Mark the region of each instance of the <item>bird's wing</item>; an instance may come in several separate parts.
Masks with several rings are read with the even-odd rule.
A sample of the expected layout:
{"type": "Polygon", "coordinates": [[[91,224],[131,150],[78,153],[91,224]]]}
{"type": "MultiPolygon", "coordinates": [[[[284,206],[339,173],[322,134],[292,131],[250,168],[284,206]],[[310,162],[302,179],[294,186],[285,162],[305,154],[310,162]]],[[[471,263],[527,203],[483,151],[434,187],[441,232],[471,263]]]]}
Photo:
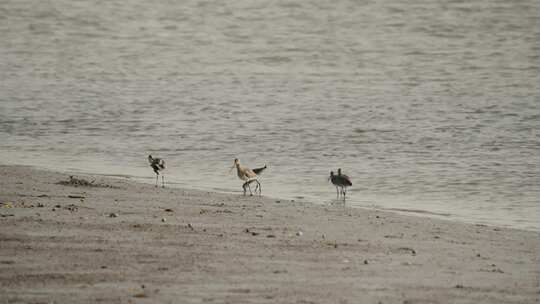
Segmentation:
{"type": "Polygon", "coordinates": [[[352,186],[352,183],[350,177],[346,175],[341,175],[341,178],[342,176],[344,182],[349,186],[352,186]]]}
{"type": "Polygon", "coordinates": [[[246,176],[251,179],[252,178],[256,178],[257,176],[257,174],[252,170],[248,168],[246,168],[245,173],[246,176]]]}
{"type": "Polygon", "coordinates": [[[165,161],[163,159],[159,158],[153,158],[151,163],[150,165],[154,170],[155,171],[161,170],[165,169],[165,161]]]}
{"type": "Polygon", "coordinates": [[[260,175],[267,167],[266,164],[264,167],[256,168],[252,169],[252,170],[256,175],[260,175]]]}

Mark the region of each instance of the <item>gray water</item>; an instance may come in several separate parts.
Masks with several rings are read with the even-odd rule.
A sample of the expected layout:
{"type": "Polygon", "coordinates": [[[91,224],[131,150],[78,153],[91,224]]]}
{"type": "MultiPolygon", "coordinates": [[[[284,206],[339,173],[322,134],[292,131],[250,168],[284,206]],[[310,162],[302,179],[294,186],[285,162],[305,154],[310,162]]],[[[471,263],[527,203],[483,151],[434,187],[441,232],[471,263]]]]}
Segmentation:
{"type": "Polygon", "coordinates": [[[241,182],[228,170],[236,157],[252,168],[267,163],[269,168],[261,180],[264,195],[325,204],[335,203],[335,189],[326,181],[330,171],[341,167],[354,181],[346,203],[351,206],[411,211],[454,220],[540,230],[540,1],[360,1],[144,1],[0,0],[0,155],[2,163],[34,165],[61,170],[124,175],[153,183],[155,178],[145,159],[148,154],[165,158],[168,166],[166,178],[174,186],[239,193],[241,182]]]}

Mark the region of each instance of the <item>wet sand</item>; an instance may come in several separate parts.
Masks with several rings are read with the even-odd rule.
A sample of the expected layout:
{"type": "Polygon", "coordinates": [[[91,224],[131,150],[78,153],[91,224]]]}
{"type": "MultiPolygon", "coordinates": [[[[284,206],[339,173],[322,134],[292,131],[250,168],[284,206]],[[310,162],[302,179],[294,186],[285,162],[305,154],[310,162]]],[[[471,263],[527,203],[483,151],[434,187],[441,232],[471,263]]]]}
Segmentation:
{"type": "Polygon", "coordinates": [[[78,186],[57,184],[69,180],[68,175],[21,166],[0,166],[0,303],[348,303],[532,303],[540,301],[540,233],[495,227],[460,223],[372,210],[352,209],[340,204],[325,206],[267,198],[156,187],[123,179],[86,176],[75,176],[94,183],[78,186]]]}

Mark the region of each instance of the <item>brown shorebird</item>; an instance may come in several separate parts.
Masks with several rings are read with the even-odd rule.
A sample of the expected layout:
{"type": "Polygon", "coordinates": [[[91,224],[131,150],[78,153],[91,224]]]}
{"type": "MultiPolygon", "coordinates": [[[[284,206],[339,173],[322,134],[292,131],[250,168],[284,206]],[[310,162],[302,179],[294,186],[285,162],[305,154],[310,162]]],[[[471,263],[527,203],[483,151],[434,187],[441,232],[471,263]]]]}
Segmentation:
{"type": "Polygon", "coordinates": [[[329,179],[336,188],[338,198],[342,193],[344,199],[345,199],[346,193],[346,187],[351,186],[352,186],[352,183],[349,177],[341,172],[341,168],[338,169],[338,173],[336,176],[333,171],[330,172],[330,176],[329,179]]]}
{"type": "MultiPolygon", "coordinates": [[[[154,158],[150,155],[149,154],[148,159],[150,165],[156,174],[156,185],[154,186],[158,187],[158,178],[160,174],[164,169],[165,171],[165,163],[163,159],[159,158],[154,158]]],[[[161,174],[162,180],[162,186],[164,189],[164,176],[165,175],[161,174]]]]}
{"type": "Polygon", "coordinates": [[[260,196],[262,189],[261,185],[257,178],[259,173],[260,174],[267,168],[266,165],[264,167],[253,169],[247,167],[240,164],[239,160],[236,158],[231,169],[231,170],[236,167],[238,178],[244,181],[244,183],[242,186],[244,195],[246,195],[246,188],[250,190],[250,195],[254,195],[253,194],[249,185],[253,182],[257,183],[255,190],[255,194],[258,190],[260,196]]]}

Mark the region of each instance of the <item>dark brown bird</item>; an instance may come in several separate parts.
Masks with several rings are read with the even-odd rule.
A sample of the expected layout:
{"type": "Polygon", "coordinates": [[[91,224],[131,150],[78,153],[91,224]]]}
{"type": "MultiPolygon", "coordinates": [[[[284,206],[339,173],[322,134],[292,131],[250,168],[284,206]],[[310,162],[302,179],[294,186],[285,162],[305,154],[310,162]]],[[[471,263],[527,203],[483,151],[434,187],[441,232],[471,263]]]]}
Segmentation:
{"type": "MultiPolygon", "coordinates": [[[[154,158],[150,155],[149,154],[148,159],[150,165],[156,174],[156,185],[154,186],[158,187],[158,178],[161,172],[166,169],[165,165],[165,161],[163,159],[159,158],[154,158]]],[[[162,186],[164,189],[164,176],[165,175],[161,174],[162,180],[162,186]]]]}
{"type": "Polygon", "coordinates": [[[339,197],[341,193],[345,199],[346,193],[346,187],[352,186],[352,183],[349,177],[341,172],[341,168],[338,169],[338,173],[336,176],[333,171],[330,172],[330,176],[329,179],[336,188],[337,196],[339,197]]]}

